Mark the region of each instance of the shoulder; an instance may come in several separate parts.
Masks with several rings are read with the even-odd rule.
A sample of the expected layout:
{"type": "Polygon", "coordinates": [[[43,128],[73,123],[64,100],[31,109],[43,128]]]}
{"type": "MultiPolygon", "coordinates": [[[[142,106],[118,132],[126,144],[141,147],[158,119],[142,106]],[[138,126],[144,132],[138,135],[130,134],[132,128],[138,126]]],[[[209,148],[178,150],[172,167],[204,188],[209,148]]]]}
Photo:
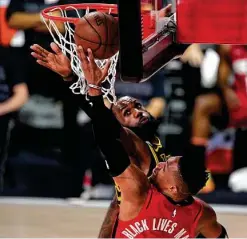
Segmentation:
{"type": "Polygon", "coordinates": [[[217,238],[221,237],[222,234],[224,234],[223,236],[224,238],[227,237],[227,233],[224,233],[224,227],[218,222],[217,218],[216,213],[213,208],[206,203],[202,201],[201,201],[203,209],[202,214],[200,218],[196,229],[197,233],[198,234],[202,235],[207,238],[217,238]]]}
{"type": "Polygon", "coordinates": [[[123,127],[124,131],[129,135],[135,136],[133,135],[138,136],[136,135],[135,135],[133,131],[126,127],[123,127]]]}
{"type": "Polygon", "coordinates": [[[137,138],[141,139],[132,131],[132,130],[126,127],[123,127],[126,133],[132,137],[137,138]]]}
{"type": "Polygon", "coordinates": [[[131,130],[127,128],[124,128],[125,134],[121,139],[125,141],[124,147],[132,158],[132,160],[130,160],[140,167],[142,171],[146,174],[148,173],[151,159],[151,155],[149,149],[149,148],[145,141],[144,141],[131,130]]]}
{"type": "Polygon", "coordinates": [[[141,143],[142,141],[133,131],[125,127],[123,127],[123,131],[121,135],[119,136],[121,136],[121,140],[125,141],[124,143],[128,145],[129,144],[134,145],[138,143],[141,143]]]}
{"type": "Polygon", "coordinates": [[[210,224],[217,221],[217,217],[216,213],[212,207],[210,205],[203,201],[199,199],[195,199],[201,204],[202,210],[202,212],[198,222],[198,225],[199,229],[205,226],[206,225],[210,224]]]}
{"type": "Polygon", "coordinates": [[[208,204],[205,202],[201,200],[200,201],[200,202],[202,206],[202,219],[205,221],[216,219],[216,213],[212,207],[208,204]]]}
{"type": "Polygon", "coordinates": [[[147,147],[146,143],[137,135],[131,130],[125,127],[124,128],[125,134],[129,140],[130,138],[132,142],[136,145],[140,146],[147,147]]]}

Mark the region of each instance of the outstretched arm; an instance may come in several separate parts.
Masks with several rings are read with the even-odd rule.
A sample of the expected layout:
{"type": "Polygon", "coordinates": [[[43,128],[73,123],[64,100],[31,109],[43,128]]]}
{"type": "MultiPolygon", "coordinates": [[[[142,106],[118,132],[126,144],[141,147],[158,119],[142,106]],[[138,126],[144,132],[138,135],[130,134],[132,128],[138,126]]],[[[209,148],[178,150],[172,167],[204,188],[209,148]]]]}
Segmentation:
{"type": "Polygon", "coordinates": [[[37,44],[30,46],[31,50],[32,50],[31,55],[35,58],[37,63],[53,71],[58,74],[62,77],[65,78],[69,78],[66,80],[71,81],[72,71],[69,58],[65,55],[59,47],[58,45],[53,42],[50,45],[50,46],[53,52],[50,52],[39,45],[37,44]]]}
{"type": "MultiPolygon", "coordinates": [[[[50,52],[39,45],[35,44],[30,47],[32,51],[31,54],[36,60],[37,63],[51,70],[61,76],[64,80],[65,84],[67,84],[69,88],[75,81],[76,80],[70,65],[70,61],[68,57],[64,54],[58,46],[58,45],[53,42],[50,45],[53,52],[50,52]]],[[[91,108],[89,104],[89,101],[87,101],[84,95],[80,94],[74,94],[71,92],[72,97],[73,97],[80,108],[90,117],[91,117],[91,108]]]]}
{"type": "Polygon", "coordinates": [[[122,195],[122,200],[120,210],[120,217],[129,219],[128,216],[134,216],[132,215],[126,215],[126,208],[131,209],[132,213],[139,210],[145,200],[149,186],[147,178],[143,172],[138,167],[131,163],[131,156],[126,151],[124,147],[124,140],[128,139],[128,134],[115,117],[112,112],[112,111],[105,107],[100,85],[107,74],[110,65],[110,61],[102,71],[96,64],[92,52],[89,48],[87,58],[82,47],[79,47],[77,52],[81,62],[83,72],[90,88],[88,92],[90,98],[92,109],[92,122],[96,141],[106,159],[106,165],[115,182],[118,184],[121,189],[122,195]],[[121,209],[125,207],[125,211],[121,209]]]}
{"type": "Polygon", "coordinates": [[[119,217],[123,220],[128,220],[137,215],[145,200],[149,188],[149,184],[146,175],[134,164],[130,162],[135,160],[128,155],[123,145],[122,138],[126,138],[126,136],[122,136],[127,133],[125,131],[115,118],[111,111],[104,106],[102,97],[91,95],[90,99],[93,105],[92,108],[92,120],[95,138],[98,145],[106,159],[106,165],[110,173],[117,185],[121,188],[122,196],[119,217]]]}
{"type": "Polygon", "coordinates": [[[13,112],[20,109],[27,101],[29,96],[28,88],[26,84],[24,83],[20,83],[13,86],[13,93],[11,97],[5,101],[0,103],[0,116],[13,112]]]}

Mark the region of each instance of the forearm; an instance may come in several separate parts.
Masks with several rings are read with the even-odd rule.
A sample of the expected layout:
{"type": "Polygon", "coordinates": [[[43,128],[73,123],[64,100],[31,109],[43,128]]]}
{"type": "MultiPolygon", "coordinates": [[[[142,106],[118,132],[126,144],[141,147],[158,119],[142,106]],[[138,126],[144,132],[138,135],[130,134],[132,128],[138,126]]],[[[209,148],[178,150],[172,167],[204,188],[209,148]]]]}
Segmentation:
{"type": "Polygon", "coordinates": [[[130,204],[131,202],[134,207],[141,205],[143,197],[142,196],[147,193],[148,187],[145,187],[148,181],[144,173],[138,168],[135,165],[131,164],[130,157],[124,147],[124,145],[128,139],[124,136],[128,136],[125,130],[118,121],[111,110],[110,110],[105,106],[101,90],[101,84],[108,72],[110,66],[110,62],[107,62],[105,68],[100,69],[95,62],[93,54],[91,49],[88,49],[88,58],[85,54],[83,48],[79,46],[77,52],[79,59],[80,59],[82,68],[89,87],[88,93],[92,110],[92,121],[94,133],[94,136],[98,145],[105,157],[106,166],[110,174],[121,189],[122,195],[121,207],[125,203],[130,204]]]}
{"type": "Polygon", "coordinates": [[[155,118],[158,118],[163,116],[165,107],[165,100],[160,97],[158,97],[151,99],[151,100],[147,106],[145,107],[148,112],[155,118]]]}
{"type": "Polygon", "coordinates": [[[103,135],[110,139],[115,140],[120,140],[120,136],[122,132],[123,133],[124,129],[116,118],[111,110],[106,107],[104,103],[103,96],[101,95],[96,95],[92,96],[91,94],[90,99],[92,111],[92,120],[94,127],[96,127],[101,133],[103,135]]]}
{"type": "Polygon", "coordinates": [[[92,102],[92,119],[94,134],[97,143],[102,152],[105,156],[105,160],[107,168],[110,174],[114,179],[121,189],[123,202],[127,200],[132,202],[137,205],[143,200],[142,196],[145,196],[148,189],[149,185],[148,181],[145,175],[138,167],[131,163],[131,158],[124,147],[125,142],[123,135],[126,133],[113,114],[109,109],[104,106],[103,97],[101,96],[95,96],[94,98],[90,97],[92,102]]]}
{"type": "Polygon", "coordinates": [[[117,201],[117,197],[115,196],[112,201],[109,207],[105,217],[99,233],[98,238],[111,238],[115,235],[112,235],[114,227],[114,225],[116,221],[119,211],[119,207],[117,201]]]}
{"type": "Polygon", "coordinates": [[[15,96],[15,95],[13,96],[7,100],[2,103],[0,103],[0,115],[4,115],[18,110],[22,107],[27,100],[27,97],[23,97],[15,96]]]}
{"type": "Polygon", "coordinates": [[[41,20],[40,15],[39,13],[31,13],[19,12],[15,12],[9,17],[8,22],[9,26],[12,28],[23,30],[38,27],[43,24],[41,20]]]}
{"type": "Polygon", "coordinates": [[[228,235],[227,231],[226,231],[225,227],[218,223],[217,222],[217,226],[207,227],[201,232],[200,231],[200,235],[203,235],[204,238],[218,238],[216,239],[225,238],[229,238],[228,235]]]}
{"type": "Polygon", "coordinates": [[[12,96],[7,100],[0,104],[0,115],[4,115],[18,110],[27,102],[28,98],[28,91],[27,86],[23,83],[24,84],[20,84],[14,87],[14,91],[13,96],[12,96]]]}
{"type": "MultiPolygon", "coordinates": [[[[85,95],[79,94],[74,94],[71,89],[68,89],[70,93],[72,98],[74,99],[75,103],[76,104],[77,104],[79,108],[83,110],[88,116],[90,118],[91,118],[92,110],[91,105],[90,107],[90,102],[86,99],[85,95]]],[[[72,73],[67,76],[69,77],[64,77],[63,80],[64,80],[64,84],[69,88],[78,80],[78,77],[72,73]]]]}
{"type": "Polygon", "coordinates": [[[123,129],[122,127],[116,119],[113,114],[109,109],[105,107],[102,96],[95,97],[90,97],[92,105],[92,121],[95,139],[98,145],[102,152],[105,156],[107,164],[107,167],[112,177],[116,177],[123,173],[130,164],[130,160],[128,155],[120,139],[121,137],[121,132],[123,129]]]}

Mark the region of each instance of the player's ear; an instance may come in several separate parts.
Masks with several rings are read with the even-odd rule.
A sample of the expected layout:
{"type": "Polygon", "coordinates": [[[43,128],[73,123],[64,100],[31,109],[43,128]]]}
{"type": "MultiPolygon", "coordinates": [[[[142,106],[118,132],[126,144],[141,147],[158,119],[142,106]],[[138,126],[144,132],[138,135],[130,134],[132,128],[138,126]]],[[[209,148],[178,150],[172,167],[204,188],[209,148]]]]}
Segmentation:
{"type": "Polygon", "coordinates": [[[178,187],[175,185],[171,185],[169,188],[170,192],[174,194],[176,194],[178,191],[178,187]]]}
{"type": "Polygon", "coordinates": [[[111,108],[110,108],[114,115],[116,116],[117,114],[118,109],[117,108],[114,104],[111,104],[111,108]]]}

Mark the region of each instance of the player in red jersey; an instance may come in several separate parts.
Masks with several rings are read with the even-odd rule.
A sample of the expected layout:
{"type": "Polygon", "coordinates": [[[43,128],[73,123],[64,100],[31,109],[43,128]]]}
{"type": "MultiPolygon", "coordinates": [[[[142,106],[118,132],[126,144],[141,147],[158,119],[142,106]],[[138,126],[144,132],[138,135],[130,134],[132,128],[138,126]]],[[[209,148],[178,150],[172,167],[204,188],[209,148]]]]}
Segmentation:
{"type": "Polygon", "coordinates": [[[205,170],[204,165],[197,160],[190,159],[189,164],[184,157],[171,157],[165,162],[159,163],[154,169],[149,181],[145,174],[134,164],[136,157],[134,151],[130,156],[125,142],[129,140],[129,131],[122,127],[115,117],[114,112],[105,107],[103,100],[101,89],[101,83],[104,77],[106,69],[100,70],[95,63],[92,51],[88,48],[88,58],[86,57],[83,49],[79,46],[78,55],[82,64],[82,68],[89,87],[88,93],[92,109],[92,121],[96,140],[101,150],[106,155],[106,165],[110,173],[114,180],[121,188],[122,196],[118,218],[113,235],[117,238],[162,238],[191,238],[195,237],[199,234],[209,238],[224,238],[228,236],[223,226],[218,223],[214,210],[205,203],[193,197],[205,184],[208,178],[208,174],[205,170]]]}
{"type": "MultiPolygon", "coordinates": [[[[196,100],[192,120],[192,135],[190,149],[188,150],[189,154],[195,155],[199,160],[204,161],[205,159],[205,151],[210,133],[210,124],[215,122],[215,119],[220,118],[220,125],[216,125],[221,129],[224,129],[228,127],[246,127],[247,123],[247,85],[246,87],[247,79],[247,46],[239,45],[221,45],[218,50],[220,57],[220,61],[218,77],[218,85],[215,92],[198,96],[196,100]],[[232,82],[228,82],[233,74],[232,82]]],[[[213,190],[214,186],[210,183],[204,188],[204,192],[208,192],[213,190]]]]}
{"type": "Polygon", "coordinates": [[[229,127],[247,127],[247,45],[235,45],[227,46],[222,46],[221,53],[225,60],[222,59],[222,62],[220,67],[221,75],[221,86],[224,92],[224,93],[230,89],[234,91],[235,95],[230,97],[229,96],[225,98],[228,106],[229,116],[229,127]],[[228,82],[229,77],[233,72],[233,82],[228,82]]]}

